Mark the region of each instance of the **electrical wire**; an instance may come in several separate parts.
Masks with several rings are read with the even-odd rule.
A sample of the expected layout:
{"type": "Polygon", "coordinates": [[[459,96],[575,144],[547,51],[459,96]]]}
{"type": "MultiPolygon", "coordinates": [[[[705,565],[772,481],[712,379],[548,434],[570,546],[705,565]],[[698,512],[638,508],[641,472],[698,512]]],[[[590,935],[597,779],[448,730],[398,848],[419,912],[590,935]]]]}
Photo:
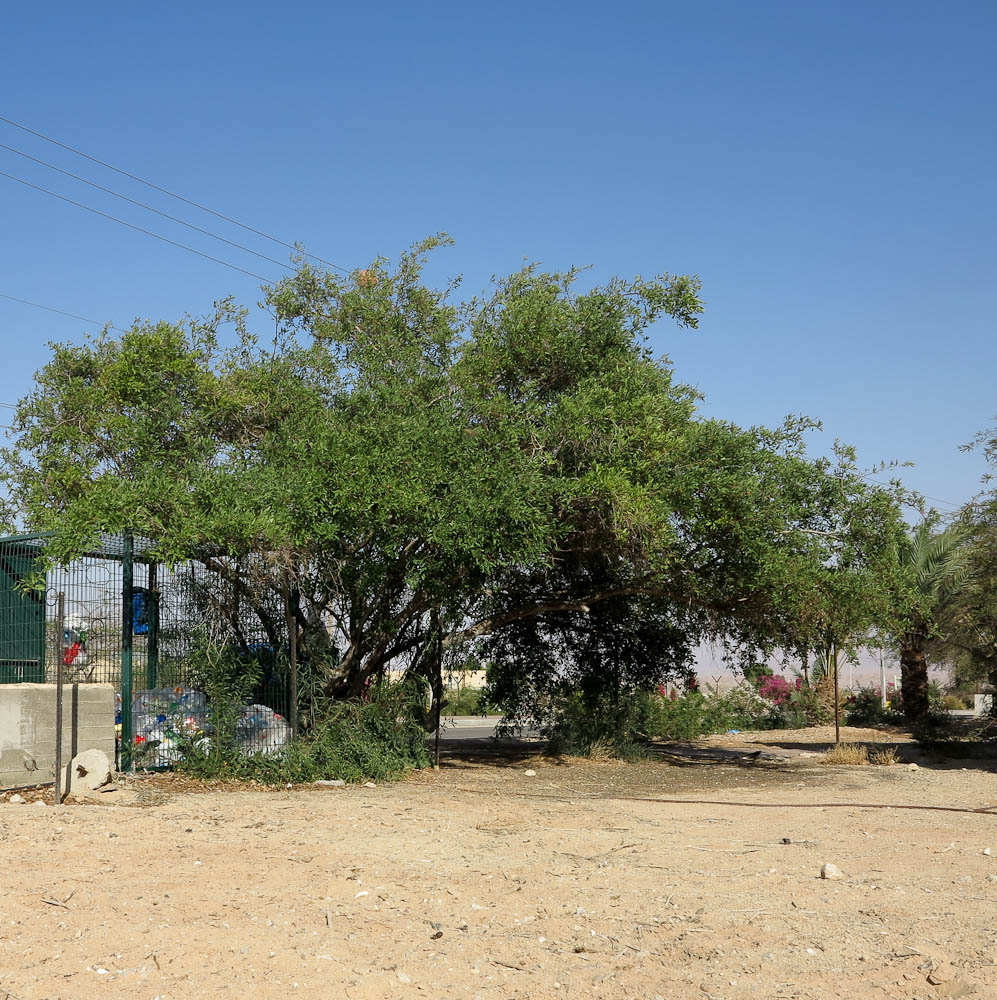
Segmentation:
{"type": "MultiPolygon", "coordinates": [[[[925,494],[919,494],[926,499],[933,500],[938,503],[951,507],[955,511],[962,509],[963,504],[958,504],[952,501],[925,494]]],[[[868,477],[870,482],[883,486],[890,486],[891,483],[875,479],[868,477]]]]}
{"type": "Polygon", "coordinates": [[[274,284],[274,280],[261,275],[181,243],[77,201],[4,171],[0,171],[0,175],[7,178],[107,219],[176,247],[187,251],[269,284],[274,284]]]}
{"type": "Polygon", "coordinates": [[[24,158],[88,185],[94,188],[214,239],[266,261],[288,270],[292,270],[290,265],[191,223],[106,187],[79,175],[6,144],[0,143],[0,147],[24,158]]]}
{"type": "MultiPolygon", "coordinates": [[[[119,332],[127,332],[122,329],[112,324],[103,324],[95,320],[84,317],[59,309],[21,298],[13,296],[0,292],[0,298],[6,299],[12,301],[25,305],[59,314],[71,318],[96,326],[106,326],[119,332]]],[[[0,406],[11,406],[12,404],[4,403],[0,403],[0,406]]]]}
{"type": "Polygon", "coordinates": [[[302,249],[294,245],[223,214],[116,166],[8,118],[0,115],[0,121],[75,154],[159,192],[167,195],[229,223],[294,251],[326,265],[345,274],[349,273],[348,269],[302,249]]]}

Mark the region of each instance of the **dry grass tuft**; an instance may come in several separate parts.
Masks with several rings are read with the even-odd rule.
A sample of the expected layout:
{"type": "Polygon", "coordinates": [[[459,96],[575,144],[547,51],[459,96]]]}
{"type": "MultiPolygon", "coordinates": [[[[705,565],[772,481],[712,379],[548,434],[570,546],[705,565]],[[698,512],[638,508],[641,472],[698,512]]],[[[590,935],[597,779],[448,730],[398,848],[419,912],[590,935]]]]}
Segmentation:
{"type": "Polygon", "coordinates": [[[869,763],[869,755],[866,747],[858,744],[851,744],[843,743],[834,747],[825,754],[821,762],[830,765],[864,765],[869,763]]]}
{"type": "Polygon", "coordinates": [[[869,762],[874,765],[883,766],[890,766],[900,763],[900,758],[897,750],[893,747],[881,747],[869,753],[869,762]]]}

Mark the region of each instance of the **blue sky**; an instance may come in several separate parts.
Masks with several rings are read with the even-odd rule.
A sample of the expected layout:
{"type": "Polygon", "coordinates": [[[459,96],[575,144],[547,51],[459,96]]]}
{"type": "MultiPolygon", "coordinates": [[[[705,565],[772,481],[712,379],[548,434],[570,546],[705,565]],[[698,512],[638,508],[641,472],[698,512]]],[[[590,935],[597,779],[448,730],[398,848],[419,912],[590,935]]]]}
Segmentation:
{"type": "MultiPolygon", "coordinates": [[[[462,272],[469,293],[528,258],[556,268],[587,264],[591,279],[665,271],[700,274],[708,307],[699,332],[658,328],[653,341],[707,397],[705,412],[744,424],[779,422],[787,413],[807,413],[826,422],[818,450],[837,437],[857,445],[861,461],[910,460],[904,480],[951,507],[975,493],[983,463],[957,449],[997,414],[991,292],[995,267],[997,6],[993,4],[760,2],[486,4],[100,4],[100,13],[64,3],[6,9],[0,52],[0,113],[350,268],[391,255],[427,234],[446,229],[458,243],[433,262],[435,278],[462,272]]],[[[0,292],[116,324],[204,311],[226,293],[253,304],[260,282],[0,178],[0,292]]],[[[86,325],[0,299],[0,400],[23,395],[51,340],[78,339],[86,325]]],[[[1,169],[272,278],[281,269],[168,223],[0,149],[1,169]]],[[[282,260],[285,251],[0,123],[0,140],[282,260]]]]}

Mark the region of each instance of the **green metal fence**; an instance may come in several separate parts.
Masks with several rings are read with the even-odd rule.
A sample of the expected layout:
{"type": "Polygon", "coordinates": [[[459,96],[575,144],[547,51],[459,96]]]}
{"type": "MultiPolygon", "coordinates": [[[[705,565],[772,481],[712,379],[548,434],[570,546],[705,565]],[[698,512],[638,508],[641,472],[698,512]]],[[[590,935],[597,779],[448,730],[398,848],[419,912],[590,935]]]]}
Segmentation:
{"type": "Polygon", "coordinates": [[[0,538],[0,683],[53,683],[61,670],[64,683],[107,682],[118,692],[121,762],[126,767],[136,761],[157,766],[172,763],[182,739],[200,734],[211,740],[213,710],[204,669],[194,654],[206,643],[229,650],[256,677],[238,724],[238,739],[245,752],[274,752],[291,737],[290,719],[296,715],[286,620],[272,597],[246,596],[245,574],[237,563],[218,557],[194,559],[171,568],[154,560],[149,538],[103,535],[91,549],[66,566],[52,565],[46,557],[46,534],[0,538]]]}

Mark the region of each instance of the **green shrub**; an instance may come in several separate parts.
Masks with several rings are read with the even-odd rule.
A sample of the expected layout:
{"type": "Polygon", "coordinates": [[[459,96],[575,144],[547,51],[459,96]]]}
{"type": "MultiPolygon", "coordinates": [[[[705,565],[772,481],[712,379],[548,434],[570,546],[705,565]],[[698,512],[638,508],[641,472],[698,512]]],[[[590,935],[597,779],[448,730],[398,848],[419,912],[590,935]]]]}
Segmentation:
{"type": "Polygon", "coordinates": [[[825,724],[834,719],[833,697],[829,702],[816,687],[802,686],[800,688],[792,690],[787,700],[776,708],[771,720],[773,728],[800,729],[825,724]]]}
{"type": "Polygon", "coordinates": [[[656,692],[641,692],[592,700],[572,691],[561,696],[552,711],[549,724],[541,731],[548,738],[551,752],[584,756],[607,755],[630,759],[646,756],[648,739],[689,740],[711,734],[771,727],[778,718],[778,711],[749,685],[741,685],[723,696],[706,696],[695,690],[672,700],[660,689],[656,692]]]}
{"type": "Polygon", "coordinates": [[[578,756],[610,756],[622,759],[636,759],[647,754],[641,732],[644,706],[641,695],[604,695],[586,698],[578,691],[569,691],[562,694],[553,705],[546,725],[541,728],[541,733],[548,738],[548,752],[578,756]]]}
{"type": "Polygon", "coordinates": [[[685,740],[735,729],[744,730],[771,728],[774,711],[773,706],[758,695],[754,689],[746,685],[740,685],[727,694],[708,697],[694,691],[673,700],[659,695],[645,695],[647,703],[644,733],[651,738],[670,740],[685,740]]]}
{"type": "Polygon", "coordinates": [[[502,714],[500,710],[486,699],[482,689],[464,687],[460,689],[448,689],[445,694],[444,714],[452,716],[481,716],[502,714]]]}
{"type": "Polygon", "coordinates": [[[397,778],[410,769],[427,766],[430,761],[424,727],[419,723],[420,714],[424,714],[425,687],[411,680],[394,684],[383,683],[376,691],[374,698],[367,702],[352,701],[335,703],[308,733],[274,753],[247,755],[225,744],[218,749],[204,741],[187,746],[179,769],[195,777],[253,780],[268,784],[304,783],[317,780],[342,779],[349,782],[382,781],[397,778]]]}
{"type": "Polygon", "coordinates": [[[847,696],[844,701],[845,724],[852,726],[865,727],[874,726],[897,721],[898,716],[893,707],[899,700],[891,690],[892,699],[890,708],[883,709],[880,689],[876,687],[864,687],[847,696]]]}

